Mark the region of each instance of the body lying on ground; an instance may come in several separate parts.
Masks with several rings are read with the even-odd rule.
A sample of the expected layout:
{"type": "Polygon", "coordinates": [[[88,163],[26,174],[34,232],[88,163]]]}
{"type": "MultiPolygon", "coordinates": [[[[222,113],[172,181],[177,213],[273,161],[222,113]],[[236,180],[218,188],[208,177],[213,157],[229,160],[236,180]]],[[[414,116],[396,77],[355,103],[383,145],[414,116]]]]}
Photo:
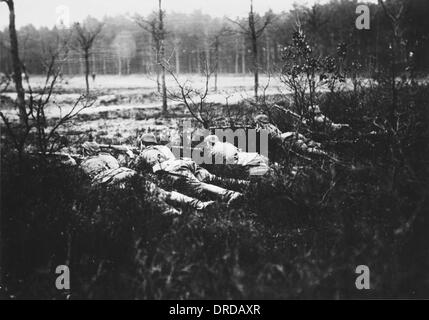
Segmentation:
{"type": "Polygon", "coordinates": [[[268,132],[270,139],[274,140],[284,147],[301,152],[307,155],[328,156],[328,155],[325,151],[321,149],[321,144],[314,141],[297,132],[287,132],[283,133],[274,125],[270,122],[268,116],[262,114],[255,116],[254,120],[256,125],[256,130],[260,131],[265,130],[268,132]]]}
{"type": "Polygon", "coordinates": [[[321,127],[327,128],[333,131],[337,131],[343,128],[347,128],[351,127],[347,124],[339,124],[335,123],[321,112],[320,107],[316,105],[312,107],[311,106],[310,110],[314,115],[313,119],[315,124],[321,127]]]}
{"type": "MultiPolygon", "coordinates": [[[[135,170],[122,166],[116,158],[107,153],[103,153],[99,145],[94,142],[87,142],[82,145],[84,151],[87,156],[81,161],[80,166],[83,171],[91,180],[93,186],[101,185],[105,186],[112,185],[117,185],[122,186],[130,178],[139,175],[135,170]]],[[[170,203],[187,205],[197,210],[202,210],[212,205],[213,201],[204,202],[194,198],[185,195],[175,191],[167,191],[158,187],[154,183],[147,181],[145,186],[150,193],[156,195],[158,199],[164,215],[179,215],[180,211],[169,204],[170,203]]]]}
{"type": "MultiPolygon", "coordinates": [[[[309,108],[310,113],[312,114],[312,121],[317,127],[327,129],[333,131],[337,131],[341,129],[351,127],[347,124],[339,124],[335,123],[330,119],[322,113],[319,106],[315,105],[315,106],[309,108]]],[[[285,109],[275,104],[274,107],[282,111],[288,116],[289,122],[293,123],[296,125],[303,124],[301,125],[307,126],[310,124],[311,120],[309,121],[305,119],[296,113],[288,109],[285,109]]]]}
{"type": "Polygon", "coordinates": [[[220,142],[219,138],[215,135],[211,135],[205,138],[206,148],[210,153],[210,154],[216,158],[223,160],[228,164],[238,165],[244,167],[251,176],[259,176],[264,175],[270,171],[269,162],[268,158],[255,152],[243,152],[238,148],[232,144],[228,142],[220,142]]]}
{"type": "Polygon", "coordinates": [[[215,196],[226,202],[230,205],[234,202],[242,197],[241,193],[223,188],[212,184],[214,182],[232,182],[242,186],[247,185],[247,181],[241,181],[233,179],[222,179],[212,174],[205,169],[199,166],[191,159],[176,159],[168,147],[156,145],[149,145],[141,151],[139,158],[148,164],[154,173],[162,175],[170,179],[174,185],[185,191],[195,194],[207,193],[215,196]]]}

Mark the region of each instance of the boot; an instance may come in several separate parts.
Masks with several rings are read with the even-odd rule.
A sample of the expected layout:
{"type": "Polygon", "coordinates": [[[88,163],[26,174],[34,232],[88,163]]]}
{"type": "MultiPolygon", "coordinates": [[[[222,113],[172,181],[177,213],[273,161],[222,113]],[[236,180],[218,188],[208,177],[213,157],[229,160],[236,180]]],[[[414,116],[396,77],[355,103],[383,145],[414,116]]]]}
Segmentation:
{"type": "Polygon", "coordinates": [[[213,201],[204,202],[194,198],[192,198],[183,194],[173,191],[172,193],[171,191],[168,199],[177,203],[181,204],[185,204],[197,210],[204,210],[212,206],[215,202],[213,201]]]}
{"type": "Polygon", "coordinates": [[[205,210],[211,208],[215,203],[215,201],[209,201],[205,202],[199,201],[195,204],[195,209],[200,210],[205,210]]]}
{"type": "Polygon", "coordinates": [[[237,192],[233,192],[233,193],[229,195],[229,201],[228,199],[227,205],[228,207],[235,206],[240,203],[241,200],[243,200],[243,195],[241,193],[237,192]]]}

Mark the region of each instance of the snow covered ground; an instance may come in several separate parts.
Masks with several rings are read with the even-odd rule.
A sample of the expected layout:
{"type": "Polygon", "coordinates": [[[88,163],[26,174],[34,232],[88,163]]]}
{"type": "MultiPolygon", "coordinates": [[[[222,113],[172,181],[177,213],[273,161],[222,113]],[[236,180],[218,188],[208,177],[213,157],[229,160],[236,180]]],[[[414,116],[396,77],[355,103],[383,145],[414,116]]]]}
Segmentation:
{"type": "MultiPolygon", "coordinates": [[[[156,91],[157,86],[156,75],[150,75],[141,74],[137,75],[97,75],[95,82],[90,77],[90,86],[97,91],[107,92],[112,90],[137,89],[150,92],[156,91]]],[[[251,74],[241,75],[235,75],[223,74],[218,76],[218,88],[222,90],[232,88],[251,89],[253,86],[253,77],[251,74]]],[[[85,81],[83,75],[77,76],[64,76],[60,86],[63,91],[68,92],[75,90],[85,90],[85,81]]],[[[204,86],[205,80],[203,76],[192,74],[181,74],[178,78],[181,83],[188,81],[192,86],[199,87],[204,86]]],[[[41,76],[30,76],[30,83],[35,88],[43,86],[45,78],[41,76]]],[[[177,86],[173,78],[169,75],[166,76],[167,86],[173,88],[177,86]]],[[[260,83],[263,87],[268,81],[268,76],[260,75],[260,83]]],[[[280,85],[280,81],[274,77],[270,81],[271,85],[276,86],[280,85]]],[[[215,79],[211,77],[210,82],[210,86],[213,90],[215,79]]]]}
{"type": "MultiPolygon", "coordinates": [[[[157,92],[157,86],[156,79],[149,75],[131,75],[129,76],[97,76],[96,80],[90,82],[92,92],[99,98],[94,106],[83,111],[82,114],[91,114],[118,110],[161,109],[161,100],[157,92]],[[101,103],[103,99],[116,97],[118,101],[107,105],[101,103]]],[[[218,80],[218,90],[214,91],[214,79],[210,79],[210,89],[206,102],[226,104],[235,104],[244,100],[253,98],[253,75],[219,75],[218,80]]],[[[58,117],[62,114],[66,114],[71,109],[73,104],[85,90],[85,82],[83,76],[64,77],[57,87],[51,99],[51,104],[46,109],[46,116],[51,117],[58,117]]],[[[188,85],[197,90],[204,90],[205,78],[197,75],[181,75],[179,79],[180,83],[188,85]]],[[[267,95],[280,93],[281,85],[280,80],[261,76],[260,82],[262,91],[269,81],[270,86],[266,91],[267,95]]],[[[30,82],[34,92],[43,87],[45,79],[41,76],[30,77],[30,82]]],[[[177,92],[179,87],[170,75],[167,79],[167,85],[170,92],[177,92]]],[[[1,110],[11,119],[17,118],[17,112],[12,109],[1,110]]],[[[12,91],[2,94],[13,100],[16,99],[16,94],[12,91]]],[[[179,103],[175,101],[168,101],[169,107],[176,107],[179,103]]]]}
{"type": "MultiPolygon", "coordinates": [[[[127,76],[107,75],[98,75],[95,81],[90,79],[91,92],[97,97],[96,103],[90,108],[83,110],[81,114],[94,114],[113,111],[152,110],[161,110],[161,100],[157,90],[156,75],[131,75],[127,76]],[[102,102],[107,99],[109,103],[102,102]]],[[[218,90],[214,91],[214,76],[209,81],[210,90],[205,102],[233,105],[243,101],[253,99],[254,94],[253,90],[254,82],[253,75],[227,75],[223,74],[218,76],[218,90]]],[[[85,92],[85,81],[83,76],[64,76],[57,86],[50,100],[51,104],[44,110],[48,118],[56,118],[68,113],[81,94],[85,92]]],[[[266,75],[260,75],[260,94],[272,95],[288,93],[278,76],[267,77],[266,75]]],[[[205,83],[205,77],[198,75],[182,74],[178,79],[181,84],[185,84],[196,90],[204,89],[205,83]]],[[[30,76],[30,82],[34,92],[41,89],[45,82],[45,78],[41,76],[30,76]]],[[[169,92],[177,92],[179,88],[172,76],[167,76],[167,84],[169,92]]],[[[11,120],[17,119],[17,111],[13,109],[0,107],[3,113],[11,120]]],[[[17,98],[11,85],[8,92],[1,94],[13,100],[17,98]]],[[[168,101],[169,108],[177,107],[179,103],[175,101],[168,101]]]]}

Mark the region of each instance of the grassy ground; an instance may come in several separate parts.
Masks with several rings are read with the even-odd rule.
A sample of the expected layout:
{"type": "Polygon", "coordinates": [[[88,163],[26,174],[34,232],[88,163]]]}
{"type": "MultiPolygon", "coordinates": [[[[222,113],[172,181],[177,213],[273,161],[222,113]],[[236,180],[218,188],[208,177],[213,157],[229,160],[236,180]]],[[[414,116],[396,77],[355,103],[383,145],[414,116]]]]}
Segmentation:
{"type": "MultiPolygon", "coordinates": [[[[429,91],[427,86],[401,90],[398,110],[401,114],[399,131],[372,136],[374,116],[384,118],[388,111],[388,96],[382,88],[366,89],[356,95],[352,93],[322,96],[322,110],[335,121],[349,123],[353,129],[342,133],[313,132],[313,137],[345,161],[348,166],[334,165],[322,160],[308,161],[288,153],[282,154],[279,167],[273,175],[254,181],[245,191],[245,201],[239,209],[229,209],[222,205],[201,214],[185,208],[183,216],[176,218],[160,217],[156,198],[143,187],[145,181],[156,179],[148,173],[129,181],[126,189],[91,189],[80,171],[26,157],[20,160],[3,144],[1,180],[1,201],[4,261],[5,268],[3,297],[63,299],[70,295],[74,298],[184,299],[273,298],[320,298],[429,297],[427,230],[429,226],[427,154],[429,91]],[[72,286],[68,293],[55,290],[55,267],[63,264],[70,265],[72,286]],[[367,265],[371,272],[371,291],[358,291],[355,286],[357,265],[367,265]],[[291,168],[297,166],[301,168],[296,176],[291,176],[291,168]]],[[[113,112],[108,114],[85,115],[77,119],[67,131],[78,136],[87,132],[90,124],[100,142],[115,138],[126,140],[136,128],[126,130],[133,123],[140,120],[143,126],[172,126],[163,119],[151,119],[140,113],[113,112]],[[104,120],[106,124],[106,136],[101,125],[104,120]]],[[[210,171],[226,177],[239,177],[242,173],[231,168],[211,167],[210,171]]],[[[281,128],[283,124],[280,114],[274,117],[281,128]]],[[[169,187],[165,182],[157,180],[158,184],[169,187]]]]}

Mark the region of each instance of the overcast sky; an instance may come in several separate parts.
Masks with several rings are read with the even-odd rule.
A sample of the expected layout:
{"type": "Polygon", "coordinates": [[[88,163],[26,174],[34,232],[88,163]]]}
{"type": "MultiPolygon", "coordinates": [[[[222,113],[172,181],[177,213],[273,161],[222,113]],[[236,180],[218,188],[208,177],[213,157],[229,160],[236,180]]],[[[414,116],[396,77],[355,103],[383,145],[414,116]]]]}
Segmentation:
{"type": "MultiPolygon", "coordinates": [[[[70,22],[81,21],[89,15],[100,19],[107,15],[108,16],[127,13],[139,13],[143,15],[148,14],[155,9],[158,2],[157,0],[47,0],[15,0],[16,22],[18,27],[29,24],[32,24],[37,27],[44,26],[52,27],[57,20],[57,8],[64,6],[69,7],[70,22]]],[[[187,13],[200,9],[205,13],[215,16],[225,16],[234,17],[247,15],[249,4],[249,0],[163,0],[163,7],[168,11],[182,12],[187,13]]],[[[329,0],[254,0],[255,10],[259,12],[266,12],[270,8],[276,12],[286,11],[292,8],[293,3],[306,4],[323,3],[329,0]]],[[[0,3],[0,28],[2,29],[8,25],[8,12],[7,7],[4,3],[0,3]]]]}

